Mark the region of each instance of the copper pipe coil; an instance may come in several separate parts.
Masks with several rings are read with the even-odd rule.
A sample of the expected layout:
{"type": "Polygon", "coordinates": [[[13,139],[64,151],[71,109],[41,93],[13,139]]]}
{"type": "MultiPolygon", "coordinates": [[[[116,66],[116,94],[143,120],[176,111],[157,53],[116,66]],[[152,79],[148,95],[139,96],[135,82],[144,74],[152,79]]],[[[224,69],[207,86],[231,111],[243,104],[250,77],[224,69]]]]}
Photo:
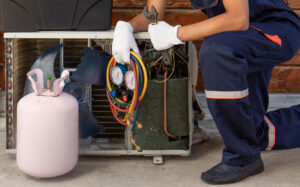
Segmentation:
{"type": "Polygon", "coordinates": [[[11,89],[12,87],[12,82],[10,80],[8,83],[8,88],[11,89]]]}
{"type": "Polygon", "coordinates": [[[7,145],[9,149],[10,148],[12,147],[12,141],[8,141],[7,145]]]}
{"type": "Polygon", "coordinates": [[[8,119],[8,124],[11,125],[12,123],[12,119],[11,115],[8,119]]]}
{"type": "Polygon", "coordinates": [[[12,111],[12,105],[9,105],[8,108],[9,113],[13,112],[12,111]]]}
{"type": "Polygon", "coordinates": [[[8,95],[8,100],[11,101],[12,99],[12,94],[10,92],[8,95]]]}
{"type": "Polygon", "coordinates": [[[8,77],[11,77],[12,75],[12,71],[10,70],[8,70],[8,77]]]}
{"type": "Polygon", "coordinates": [[[10,127],[8,130],[8,135],[11,136],[12,134],[12,129],[10,127]]]}
{"type": "Polygon", "coordinates": [[[12,64],[12,59],[10,58],[9,57],[7,61],[9,66],[10,65],[12,64]]]}
{"type": "Polygon", "coordinates": [[[10,46],[8,46],[7,51],[9,53],[13,52],[12,51],[12,47],[10,46]]]}

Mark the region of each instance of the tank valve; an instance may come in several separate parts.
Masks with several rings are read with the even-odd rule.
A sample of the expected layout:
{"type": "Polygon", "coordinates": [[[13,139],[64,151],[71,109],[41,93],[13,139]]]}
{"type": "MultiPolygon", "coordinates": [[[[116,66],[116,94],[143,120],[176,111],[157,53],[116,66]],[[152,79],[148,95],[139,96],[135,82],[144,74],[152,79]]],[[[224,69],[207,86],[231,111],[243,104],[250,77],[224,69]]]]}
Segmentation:
{"type": "Polygon", "coordinates": [[[51,74],[48,74],[47,77],[47,89],[50,90],[51,88],[51,81],[52,77],[51,74]]]}

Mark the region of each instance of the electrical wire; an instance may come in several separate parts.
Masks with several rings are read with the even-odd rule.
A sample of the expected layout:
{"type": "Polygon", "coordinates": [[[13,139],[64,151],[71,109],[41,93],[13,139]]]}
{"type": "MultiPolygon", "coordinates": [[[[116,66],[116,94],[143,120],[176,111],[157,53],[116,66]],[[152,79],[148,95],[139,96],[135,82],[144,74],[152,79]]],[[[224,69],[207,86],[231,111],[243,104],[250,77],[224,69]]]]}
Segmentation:
{"type": "Polygon", "coordinates": [[[154,49],[152,46],[152,44],[150,44],[149,53],[149,57],[153,58],[152,59],[156,57],[158,55],[158,51],[155,51],[154,55],[151,54],[151,51],[155,50],[154,49]]]}
{"type": "MultiPolygon", "coordinates": [[[[172,56],[173,66],[172,70],[170,74],[167,78],[164,78],[164,80],[160,81],[153,79],[154,82],[159,83],[160,83],[160,84],[165,82],[169,80],[172,76],[175,70],[176,64],[175,63],[175,59],[173,49],[172,51],[172,56]]],[[[161,63],[163,63],[162,61],[161,63]]]]}

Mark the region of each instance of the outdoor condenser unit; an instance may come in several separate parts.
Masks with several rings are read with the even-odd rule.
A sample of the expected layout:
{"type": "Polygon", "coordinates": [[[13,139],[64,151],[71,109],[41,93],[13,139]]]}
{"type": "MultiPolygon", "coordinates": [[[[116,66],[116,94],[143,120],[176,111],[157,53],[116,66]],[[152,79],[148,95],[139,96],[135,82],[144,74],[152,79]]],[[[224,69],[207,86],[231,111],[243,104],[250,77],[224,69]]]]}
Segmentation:
{"type": "MultiPolygon", "coordinates": [[[[136,129],[135,134],[136,141],[143,150],[137,151],[131,143],[129,136],[130,128],[118,124],[111,113],[108,101],[105,92],[105,87],[91,86],[86,88],[85,98],[88,102],[91,110],[96,118],[107,130],[93,137],[80,140],[80,155],[103,155],[108,156],[112,155],[116,156],[121,155],[133,155],[154,156],[154,163],[158,164],[163,162],[162,155],[174,155],[187,156],[191,154],[192,134],[194,129],[192,101],[192,82],[193,72],[197,67],[197,62],[196,51],[192,43],[186,43],[183,45],[178,53],[186,58],[181,61],[186,64],[186,76],[176,79],[171,78],[168,82],[168,114],[168,127],[170,131],[178,134],[181,138],[176,140],[168,138],[163,132],[163,123],[161,110],[163,106],[162,89],[162,85],[157,84],[150,80],[148,88],[139,113],[139,121],[142,125],[142,128],[136,129]],[[196,65],[192,69],[192,64],[196,65]]],[[[37,58],[50,48],[60,43],[66,44],[55,61],[55,73],[59,74],[64,68],[71,72],[75,71],[83,54],[83,47],[92,47],[106,53],[111,54],[111,46],[113,35],[113,31],[94,32],[49,32],[5,33],[6,77],[6,83],[7,87],[6,94],[6,130],[6,153],[15,153],[16,145],[17,116],[16,108],[18,101],[22,97],[26,79],[26,74],[37,58]]],[[[138,43],[152,44],[151,43],[147,32],[135,34],[138,43]]]]}

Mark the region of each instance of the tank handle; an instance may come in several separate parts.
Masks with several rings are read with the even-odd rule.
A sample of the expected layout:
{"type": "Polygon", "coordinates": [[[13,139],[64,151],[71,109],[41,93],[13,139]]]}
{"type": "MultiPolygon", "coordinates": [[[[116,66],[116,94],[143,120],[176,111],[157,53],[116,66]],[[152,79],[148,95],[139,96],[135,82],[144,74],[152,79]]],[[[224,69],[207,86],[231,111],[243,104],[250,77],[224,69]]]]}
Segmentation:
{"type": "Polygon", "coordinates": [[[69,71],[65,70],[64,70],[61,75],[61,77],[55,80],[53,86],[54,90],[52,91],[54,92],[53,96],[55,97],[61,94],[65,85],[64,80],[68,78],[69,76],[69,71]]]}
{"type": "Polygon", "coordinates": [[[43,74],[42,70],[37,68],[38,69],[34,69],[27,73],[27,76],[30,81],[31,81],[32,87],[34,91],[35,95],[39,96],[39,94],[40,96],[44,87],[43,86],[43,74]],[[34,75],[35,73],[37,77],[37,81],[35,81],[32,77],[32,75],[34,75]]]}

